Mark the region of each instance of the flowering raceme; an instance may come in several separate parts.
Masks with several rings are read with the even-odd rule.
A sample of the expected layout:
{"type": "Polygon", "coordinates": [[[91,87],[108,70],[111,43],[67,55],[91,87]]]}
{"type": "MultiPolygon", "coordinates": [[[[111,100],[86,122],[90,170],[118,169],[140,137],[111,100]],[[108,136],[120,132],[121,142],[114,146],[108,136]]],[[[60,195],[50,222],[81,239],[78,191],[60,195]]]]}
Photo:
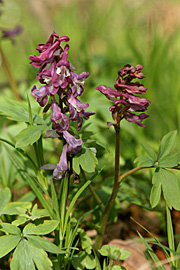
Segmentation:
{"type": "MultiPolygon", "coordinates": [[[[141,126],[146,126],[140,122],[144,119],[150,116],[144,113],[141,113],[138,115],[134,113],[138,112],[142,112],[146,111],[148,106],[149,106],[150,102],[144,98],[140,98],[137,94],[141,95],[145,93],[147,89],[144,85],[139,83],[138,81],[132,82],[133,79],[143,79],[145,75],[141,72],[143,67],[142,65],[136,65],[135,67],[127,64],[123,68],[118,70],[118,77],[114,86],[115,90],[110,89],[104,85],[101,85],[96,88],[98,90],[106,96],[110,100],[115,103],[109,108],[112,113],[112,117],[117,125],[124,117],[128,122],[133,122],[141,126]]],[[[114,123],[108,123],[108,128],[114,123]]]]}
{"type": "MultiPolygon", "coordinates": [[[[68,153],[74,155],[82,150],[82,140],[76,138],[68,132],[70,125],[70,119],[74,122],[77,121],[78,127],[78,132],[81,128],[83,119],[87,120],[93,113],[89,111],[85,111],[89,105],[79,101],[78,97],[82,95],[83,91],[84,80],[89,76],[89,73],[83,72],[80,74],[75,74],[75,67],[67,60],[68,56],[69,44],[65,45],[64,50],[60,43],[64,42],[68,42],[69,38],[66,36],[59,37],[57,33],[53,33],[45,44],[39,44],[37,49],[39,52],[39,56],[30,55],[29,58],[33,66],[39,68],[37,75],[37,79],[42,85],[39,89],[34,85],[31,91],[33,96],[34,96],[41,107],[44,107],[44,113],[48,111],[51,106],[52,110],[52,115],[51,120],[54,124],[54,128],[57,132],[57,136],[64,138],[64,145],[60,160],[53,172],[53,177],[58,180],[64,178],[65,174],[68,170],[68,153]],[[55,99],[55,95],[59,97],[55,99]]],[[[54,137],[54,134],[48,131],[45,137],[54,137]]]]}

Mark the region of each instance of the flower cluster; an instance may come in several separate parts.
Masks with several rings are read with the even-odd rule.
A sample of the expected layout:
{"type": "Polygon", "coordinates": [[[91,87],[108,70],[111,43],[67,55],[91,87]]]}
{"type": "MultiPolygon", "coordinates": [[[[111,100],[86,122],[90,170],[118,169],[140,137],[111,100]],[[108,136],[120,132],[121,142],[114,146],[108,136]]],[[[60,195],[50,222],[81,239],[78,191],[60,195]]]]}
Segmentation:
{"type": "MultiPolygon", "coordinates": [[[[31,91],[33,96],[34,96],[41,107],[44,107],[44,113],[51,107],[52,109],[52,115],[51,120],[54,124],[54,128],[58,134],[59,134],[63,137],[65,142],[59,162],[53,173],[53,177],[58,180],[64,178],[65,174],[68,170],[67,153],[73,155],[81,151],[82,147],[82,140],[76,138],[68,132],[70,125],[70,119],[74,122],[77,121],[78,126],[78,130],[80,130],[82,125],[83,119],[88,119],[93,113],[89,111],[85,111],[89,105],[79,101],[78,97],[82,95],[83,91],[84,80],[89,76],[89,73],[83,72],[80,74],[75,73],[75,67],[67,60],[68,56],[69,44],[65,44],[64,49],[61,45],[62,41],[66,43],[70,40],[67,36],[60,37],[55,33],[53,33],[45,44],[39,44],[37,49],[39,52],[39,56],[31,55],[29,57],[33,66],[39,68],[37,75],[37,79],[42,85],[39,89],[34,85],[31,91]]],[[[53,135],[49,135],[49,137],[53,137],[53,135]]]]}
{"type": "MultiPolygon", "coordinates": [[[[102,93],[110,100],[115,103],[109,108],[112,113],[112,117],[117,125],[124,117],[128,122],[133,122],[141,126],[146,126],[140,122],[144,119],[150,116],[144,113],[141,113],[138,115],[134,113],[138,112],[142,112],[146,111],[148,106],[149,106],[150,102],[144,98],[141,98],[136,95],[141,95],[145,93],[147,89],[144,85],[139,83],[138,81],[132,82],[133,79],[143,79],[145,75],[141,72],[143,67],[142,65],[132,66],[128,64],[118,71],[118,77],[114,86],[115,90],[110,89],[104,85],[101,85],[96,88],[98,90],[102,93]]],[[[108,122],[108,127],[114,124],[108,122]]]]}

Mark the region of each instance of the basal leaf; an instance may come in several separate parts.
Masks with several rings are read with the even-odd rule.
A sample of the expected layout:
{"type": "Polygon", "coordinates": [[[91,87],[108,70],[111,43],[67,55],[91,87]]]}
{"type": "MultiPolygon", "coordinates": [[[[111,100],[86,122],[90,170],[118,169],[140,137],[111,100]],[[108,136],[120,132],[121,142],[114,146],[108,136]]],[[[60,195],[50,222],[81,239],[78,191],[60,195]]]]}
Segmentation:
{"type": "Polygon", "coordinates": [[[18,215],[19,213],[18,209],[17,208],[17,207],[21,207],[27,210],[28,208],[29,210],[32,206],[32,203],[30,202],[11,202],[7,204],[6,205],[3,209],[2,212],[2,214],[14,215],[18,215]]]}
{"type": "Polygon", "coordinates": [[[180,153],[171,153],[171,154],[164,156],[159,160],[158,165],[160,167],[169,168],[173,168],[171,167],[177,166],[180,161],[180,153]]]}
{"type": "Polygon", "coordinates": [[[154,149],[147,143],[143,141],[140,141],[140,143],[143,148],[149,156],[150,158],[151,156],[151,158],[155,163],[157,159],[157,155],[154,149]]]}
{"type": "Polygon", "coordinates": [[[9,223],[5,223],[1,222],[0,225],[0,231],[2,231],[10,234],[17,235],[21,236],[21,230],[16,226],[9,223]]]}
{"type": "Polygon", "coordinates": [[[21,237],[17,235],[5,235],[0,237],[0,258],[4,257],[7,254],[13,250],[18,244],[21,239],[21,237]]]}
{"type": "Polygon", "coordinates": [[[23,225],[25,223],[27,223],[25,222],[29,220],[29,219],[25,217],[18,217],[17,219],[12,222],[12,224],[16,226],[23,225]]]}
{"type": "Polygon", "coordinates": [[[157,184],[159,185],[153,185],[153,188],[152,186],[150,197],[150,201],[152,208],[156,207],[160,200],[161,192],[161,184],[157,184]]]}
{"type": "Polygon", "coordinates": [[[65,251],[60,249],[59,247],[52,243],[50,241],[38,236],[33,236],[27,235],[27,237],[28,241],[37,247],[43,249],[48,252],[56,254],[64,254],[67,252],[65,251]]]}
{"type": "Polygon", "coordinates": [[[154,164],[153,160],[147,157],[137,157],[134,162],[135,164],[137,162],[139,167],[150,167],[154,165],[154,164]]]}
{"type": "Polygon", "coordinates": [[[24,147],[28,145],[31,145],[37,141],[40,137],[42,133],[47,127],[44,125],[32,125],[34,126],[29,126],[25,129],[24,129],[15,137],[16,143],[16,148],[24,147]]]}
{"type": "Polygon", "coordinates": [[[80,174],[80,167],[78,166],[81,166],[84,171],[90,173],[95,171],[96,164],[98,163],[97,159],[94,154],[91,150],[92,149],[86,148],[84,145],[82,148],[82,152],[78,155],[80,156],[75,156],[73,159],[73,168],[77,174],[80,174]]]}
{"type": "Polygon", "coordinates": [[[30,255],[32,258],[38,270],[52,270],[52,263],[50,259],[49,260],[47,253],[43,250],[44,249],[38,248],[32,244],[32,243],[28,241],[28,246],[30,255]]]}
{"type": "MultiPolygon", "coordinates": [[[[7,98],[3,100],[0,105],[0,114],[6,117],[7,119],[19,122],[25,122],[29,123],[29,115],[28,108],[27,104],[26,104],[21,101],[20,103],[19,101],[13,100],[7,98]]],[[[32,116],[33,116],[33,119],[34,123],[39,124],[43,124],[45,123],[43,119],[44,118],[42,118],[34,112],[32,116]]]]}
{"type": "Polygon", "coordinates": [[[23,235],[33,234],[38,235],[44,235],[49,233],[55,230],[58,225],[59,222],[56,220],[44,220],[42,224],[37,225],[30,223],[26,225],[23,231],[23,235]]]}
{"type": "Polygon", "coordinates": [[[28,242],[27,240],[23,239],[18,245],[15,250],[10,264],[11,270],[35,270],[35,266],[29,249],[28,242]]]}
{"type": "Polygon", "coordinates": [[[173,131],[164,136],[161,141],[159,147],[159,152],[158,157],[159,159],[169,154],[170,154],[170,152],[175,143],[177,132],[177,130],[173,131]]]}
{"type": "Polygon", "coordinates": [[[27,122],[29,121],[29,117],[28,112],[24,105],[25,104],[13,104],[8,101],[4,100],[4,102],[1,102],[0,107],[0,114],[6,117],[7,119],[15,121],[27,122]]]}
{"type": "Polygon", "coordinates": [[[0,215],[4,214],[3,213],[3,209],[5,206],[10,200],[11,196],[11,192],[9,188],[7,187],[4,189],[0,189],[0,215]]]}

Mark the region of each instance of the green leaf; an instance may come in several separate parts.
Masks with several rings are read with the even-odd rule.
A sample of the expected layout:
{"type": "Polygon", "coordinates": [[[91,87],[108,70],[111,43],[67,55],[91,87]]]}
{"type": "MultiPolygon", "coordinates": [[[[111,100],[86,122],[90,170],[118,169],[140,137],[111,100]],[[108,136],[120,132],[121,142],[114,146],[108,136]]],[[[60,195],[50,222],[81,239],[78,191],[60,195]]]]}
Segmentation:
{"type": "Polygon", "coordinates": [[[30,255],[32,258],[38,270],[52,270],[52,263],[51,261],[48,257],[47,253],[42,249],[38,248],[32,244],[28,241],[28,246],[30,254],[30,255]]]}
{"type": "Polygon", "coordinates": [[[41,248],[48,252],[56,254],[64,254],[68,252],[65,251],[60,249],[59,247],[52,243],[50,241],[38,236],[33,236],[27,235],[27,237],[28,241],[34,245],[39,248],[41,248]]]}
{"type": "Polygon", "coordinates": [[[21,237],[17,235],[5,235],[0,237],[0,258],[1,258],[7,254],[15,248],[21,239],[21,237]]]}
{"type": "Polygon", "coordinates": [[[137,157],[134,162],[135,164],[137,162],[139,167],[150,167],[154,165],[153,159],[152,161],[150,158],[146,157],[137,157]]]}
{"type": "MultiPolygon", "coordinates": [[[[168,240],[169,248],[175,251],[175,241],[172,222],[171,215],[171,213],[167,205],[166,206],[167,222],[167,230],[168,240]]],[[[174,255],[171,251],[170,254],[170,255],[172,259],[173,259],[174,255]]],[[[172,265],[176,266],[174,265],[176,264],[174,260],[172,260],[171,264],[172,262],[172,265]]]]}
{"type": "Polygon", "coordinates": [[[161,192],[161,184],[156,184],[158,185],[153,185],[152,190],[151,188],[150,200],[151,206],[152,208],[156,207],[160,200],[161,192]]]}
{"type": "Polygon", "coordinates": [[[84,268],[89,269],[94,269],[96,265],[96,263],[95,258],[91,255],[87,254],[84,252],[79,252],[78,254],[73,256],[72,261],[73,267],[77,270],[84,270],[84,268]]]}
{"type": "Polygon", "coordinates": [[[11,196],[11,192],[9,188],[7,187],[4,189],[0,189],[0,215],[4,214],[3,213],[3,209],[5,206],[10,200],[11,196]]]}
{"type": "Polygon", "coordinates": [[[35,266],[31,255],[30,254],[29,246],[28,245],[28,241],[24,239],[18,244],[18,245],[14,252],[10,265],[11,270],[35,270],[35,266]]]}
{"type": "Polygon", "coordinates": [[[120,260],[124,261],[125,260],[131,255],[131,252],[127,250],[125,250],[122,248],[121,250],[120,248],[121,255],[120,256],[120,260]]]}
{"type": "Polygon", "coordinates": [[[7,223],[0,223],[0,231],[6,232],[7,233],[21,236],[21,231],[17,226],[7,223]]]}
{"type": "Polygon", "coordinates": [[[170,168],[176,166],[177,166],[180,161],[180,153],[171,153],[171,154],[163,156],[159,161],[158,164],[159,167],[170,168]]]}
{"type": "Polygon", "coordinates": [[[25,223],[27,223],[25,222],[29,220],[29,219],[25,217],[19,217],[11,223],[16,226],[24,225],[23,224],[25,223]]]}
{"type": "Polygon", "coordinates": [[[81,166],[84,171],[90,173],[95,171],[96,164],[98,163],[97,159],[94,154],[92,150],[91,152],[91,149],[87,148],[83,145],[81,153],[73,158],[73,168],[77,174],[80,174],[80,167],[78,166],[81,166]]]}
{"type": "Polygon", "coordinates": [[[87,254],[91,254],[92,246],[92,241],[91,239],[86,233],[83,229],[80,229],[79,235],[80,235],[82,249],[86,251],[87,254]]]}
{"type": "Polygon", "coordinates": [[[17,148],[24,147],[30,145],[31,145],[37,141],[40,137],[42,133],[47,127],[44,125],[36,125],[32,126],[28,126],[25,130],[24,128],[15,138],[16,142],[15,147],[17,148]]]}
{"type": "Polygon", "coordinates": [[[25,226],[23,230],[23,235],[25,236],[29,234],[44,235],[49,233],[55,230],[59,223],[57,220],[46,220],[41,224],[37,225],[30,223],[25,226]]]}
{"type": "Polygon", "coordinates": [[[143,141],[140,141],[140,143],[143,148],[149,156],[149,158],[150,156],[155,163],[157,159],[157,155],[154,149],[147,143],[143,141]]]}
{"type": "MultiPolygon", "coordinates": [[[[152,259],[155,263],[159,263],[160,261],[157,256],[153,250],[148,244],[141,234],[138,232],[138,234],[145,246],[147,250],[147,251],[152,259]]],[[[157,268],[161,270],[166,270],[163,265],[161,265],[157,268]]]]}
{"type": "Polygon", "coordinates": [[[163,168],[159,168],[159,170],[156,170],[153,177],[153,184],[156,185],[161,184],[164,196],[164,198],[169,208],[172,209],[172,207],[177,210],[180,210],[180,188],[179,181],[178,177],[168,170],[167,170],[163,168]]]}
{"type": "Polygon", "coordinates": [[[64,226],[64,230],[63,234],[65,234],[65,232],[68,221],[70,214],[78,198],[81,194],[87,187],[91,182],[91,180],[88,180],[78,191],[73,198],[68,208],[65,218],[64,226]]]}
{"type": "MultiPolygon", "coordinates": [[[[25,122],[29,123],[29,115],[28,108],[27,104],[26,104],[21,101],[20,102],[15,100],[12,100],[7,98],[2,101],[1,100],[0,109],[0,114],[4,116],[8,119],[19,122],[25,122]]],[[[34,123],[39,124],[43,124],[45,123],[43,119],[38,115],[35,113],[33,113],[33,119],[34,123]]]]}
{"type": "Polygon", "coordinates": [[[169,154],[170,154],[170,152],[175,143],[176,138],[177,134],[177,130],[176,130],[174,131],[173,131],[164,136],[161,141],[159,147],[159,152],[158,157],[159,159],[169,154]]]}
{"type": "Polygon", "coordinates": [[[22,103],[23,102],[17,104],[17,101],[15,104],[15,100],[11,101],[4,100],[4,102],[1,102],[0,107],[0,114],[5,116],[7,118],[11,120],[24,122],[28,122],[29,121],[29,117],[27,109],[27,106],[22,103]]]}
{"type": "Polygon", "coordinates": [[[39,209],[37,208],[37,204],[35,204],[32,210],[31,215],[31,219],[33,220],[49,216],[49,214],[48,210],[44,209],[39,209]]]}
{"type": "Polygon", "coordinates": [[[100,250],[98,250],[101,255],[104,256],[110,257],[111,255],[111,246],[109,245],[103,245],[100,250]]]}
{"type": "Polygon", "coordinates": [[[16,208],[20,207],[24,208],[26,210],[31,208],[32,207],[32,203],[30,202],[11,202],[7,204],[6,205],[3,209],[2,212],[2,214],[14,215],[18,215],[19,213],[18,209],[16,208]]]}

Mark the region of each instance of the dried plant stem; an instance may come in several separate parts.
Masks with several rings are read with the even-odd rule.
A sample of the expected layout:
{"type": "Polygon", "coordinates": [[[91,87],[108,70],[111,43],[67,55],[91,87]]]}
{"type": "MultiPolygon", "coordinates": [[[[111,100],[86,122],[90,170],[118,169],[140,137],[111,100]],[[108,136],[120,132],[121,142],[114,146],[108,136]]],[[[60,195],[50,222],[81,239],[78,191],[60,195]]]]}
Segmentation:
{"type": "Polygon", "coordinates": [[[6,58],[4,53],[1,47],[0,48],[0,55],[2,60],[2,64],[5,71],[7,75],[9,82],[10,85],[14,94],[15,98],[20,101],[21,99],[21,98],[18,91],[17,85],[14,79],[10,70],[9,65],[6,58]]]}

